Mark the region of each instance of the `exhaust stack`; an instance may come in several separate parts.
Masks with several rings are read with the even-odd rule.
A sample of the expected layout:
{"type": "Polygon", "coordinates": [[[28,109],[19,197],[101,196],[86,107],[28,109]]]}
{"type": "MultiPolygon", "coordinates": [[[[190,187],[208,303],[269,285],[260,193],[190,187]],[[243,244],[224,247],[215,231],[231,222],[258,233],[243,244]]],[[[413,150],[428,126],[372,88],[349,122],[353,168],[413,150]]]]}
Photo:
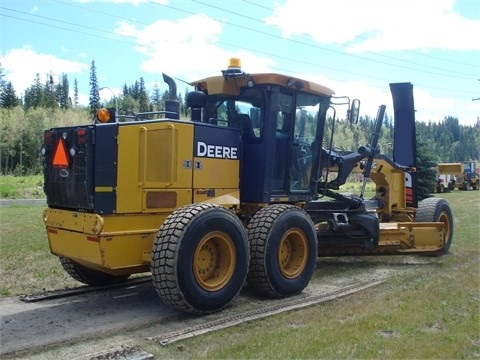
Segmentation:
{"type": "Polygon", "coordinates": [[[163,77],[164,81],[169,87],[169,99],[166,100],[165,105],[165,110],[169,116],[174,119],[180,119],[180,104],[178,100],[177,93],[177,89],[175,81],[170,77],[163,73],[163,77]]]}

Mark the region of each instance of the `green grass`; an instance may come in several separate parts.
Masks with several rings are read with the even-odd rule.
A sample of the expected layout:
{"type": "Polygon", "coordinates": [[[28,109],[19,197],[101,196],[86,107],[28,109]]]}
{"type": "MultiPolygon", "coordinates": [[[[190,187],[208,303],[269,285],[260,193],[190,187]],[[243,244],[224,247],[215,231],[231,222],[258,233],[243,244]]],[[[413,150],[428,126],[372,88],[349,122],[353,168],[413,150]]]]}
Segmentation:
{"type": "Polygon", "coordinates": [[[43,175],[21,176],[6,175],[2,175],[0,178],[0,198],[7,199],[41,199],[46,197],[43,190],[43,175]]]}
{"type": "Polygon", "coordinates": [[[45,290],[58,289],[70,286],[78,286],[79,283],[70,278],[64,271],[57,257],[52,255],[49,250],[45,227],[42,220],[44,207],[38,206],[30,207],[19,206],[0,208],[0,280],[0,297],[24,294],[31,294],[45,290]]]}
{"type": "MultiPolygon", "coordinates": [[[[324,303],[300,310],[288,312],[188,339],[163,347],[152,341],[141,341],[137,345],[157,358],[208,359],[240,359],[251,358],[274,359],[282,358],[311,359],[363,358],[380,359],[480,359],[480,191],[457,191],[440,195],[450,201],[455,221],[454,240],[449,253],[424,264],[411,265],[409,271],[399,271],[398,275],[377,286],[335,301],[324,303]]],[[[43,207],[11,207],[0,209],[1,260],[0,265],[0,296],[9,296],[80,285],[65,274],[57,258],[49,253],[42,217],[43,207]]],[[[321,259],[320,271],[314,274],[320,278],[323,272],[345,273],[386,264],[396,268],[400,262],[398,257],[381,256],[356,258],[321,259]]]]}
{"type": "MultiPolygon", "coordinates": [[[[384,359],[467,359],[480,358],[480,235],[480,192],[456,192],[441,195],[450,202],[454,213],[455,234],[450,253],[424,265],[416,265],[412,271],[404,272],[383,284],[342,299],[270,317],[189,339],[164,347],[151,342],[142,342],[141,347],[158,358],[207,359],[244,359],[248,358],[273,359],[319,359],[357,358],[384,359]]],[[[330,263],[336,264],[335,271],[354,271],[357,265],[375,267],[375,263],[398,265],[397,257],[383,257],[350,258],[353,269],[348,269],[348,258],[341,258],[340,262],[325,260],[327,270],[330,263]]]]}

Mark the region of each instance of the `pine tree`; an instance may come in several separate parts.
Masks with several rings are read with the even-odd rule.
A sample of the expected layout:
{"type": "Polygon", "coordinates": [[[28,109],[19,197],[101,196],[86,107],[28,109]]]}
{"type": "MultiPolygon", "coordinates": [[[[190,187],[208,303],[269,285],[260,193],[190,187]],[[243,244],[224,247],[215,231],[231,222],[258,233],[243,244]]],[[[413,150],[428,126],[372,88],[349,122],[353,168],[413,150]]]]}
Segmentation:
{"type": "Polygon", "coordinates": [[[34,108],[41,107],[45,106],[45,96],[43,87],[41,84],[40,77],[39,73],[37,73],[34,80],[34,84],[29,88],[25,92],[24,101],[24,105],[25,111],[32,107],[34,108]]]}
{"type": "MultiPolygon", "coordinates": [[[[5,90],[6,86],[6,82],[5,77],[3,72],[3,68],[1,66],[1,62],[0,65],[0,96],[2,96],[5,90]]],[[[0,103],[0,104],[3,108],[3,103],[0,103]]]]}
{"type": "Polygon", "coordinates": [[[20,104],[20,100],[16,95],[15,90],[11,82],[7,82],[6,84],[0,93],[0,107],[5,108],[13,108],[19,105],[20,104]]]}
{"type": "Polygon", "coordinates": [[[429,197],[435,185],[436,181],[437,173],[436,169],[437,163],[427,143],[419,142],[417,140],[417,193],[418,201],[429,197]]]}
{"type": "Polygon", "coordinates": [[[190,110],[186,105],[185,103],[188,96],[189,90],[187,87],[185,90],[184,101],[181,102],[181,109],[183,110],[182,112],[186,118],[188,118],[190,114],[190,110]]]}
{"type": "Polygon", "coordinates": [[[66,74],[62,74],[61,81],[61,83],[57,84],[56,91],[56,93],[58,104],[61,109],[65,109],[69,108],[69,86],[68,77],[66,74]]]}
{"type": "Polygon", "coordinates": [[[77,108],[79,104],[78,87],[78,82],[76,78],[74,80],[74,99],[73,103],[75,108],[77,108]]]}
{"type": "Polygon", "coordinates": [[[55,85],[52,72],[50,71],[50,72],[51,73],[47,74],[47,79],[44,86],[44,98],[45,102],[42,106],[52,109],[54,109],[58,108],[55,85]]]}
{"type": "Polygon", "coordinates": [[[161,99],[161,95],[159,87],[157,82],[155,82],[154,87],[151,98],[152,105],[154,106],[154,110],[157,111],[161,110],[161,105],[160,107],[161,99]]]}
{"type": "Polygon", "coordinates": [[[139,83],[138,88],[139,95],[138,93],[139,111],[141,112],[145,112],[149,110],[149,97],[146,90],[144,80],[142,76],[139,83]]]}
{"type": "Polygon", "coordinates": [[[93,113],[99,108],[100,104],[100,100],[99,89],[97,79],[96,69],[94,60],[92,60],[90,72],[90,81],[89,83],[91,87],[90,92],[89,101],[89,105],[91,113],[93,113]]]}

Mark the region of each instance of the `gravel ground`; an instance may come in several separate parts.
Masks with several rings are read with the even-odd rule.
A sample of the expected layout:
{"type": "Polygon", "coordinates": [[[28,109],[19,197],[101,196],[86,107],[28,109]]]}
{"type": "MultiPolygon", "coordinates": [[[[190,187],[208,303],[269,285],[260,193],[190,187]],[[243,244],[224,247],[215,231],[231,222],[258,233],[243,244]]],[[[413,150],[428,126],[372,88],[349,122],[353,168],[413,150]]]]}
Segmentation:
{"type": "MultiPolygon", "coordinates": [[[[150,281],[125,288],[120,288],[39,302],[27,303],[16,297],[0,299],[1,331],[1,345],[0,358],[5,359],[89,359],[95,354],[106,352],[125,352],[138,340],[159,337],[165,334],[230,316],[242,317],[242,313],[258,308],[269,307],[280,302],[288,302],[290,299],[274,300],[257,297],[246,288],[232,304],[221,312],[199,317],[182,314],[171,309],[162,303],[156,293],[150,281]]],[[[343,272],[339,275],[332,274],[319,276],[320,268],[303,293],[293,298],[321,295],[354,283],[370,281],[387,281],[393,275],[398,276],[400,271],[408,271],[412,266],[401,266],[429,262],[428,258],[412,257],[398,257],[398,266],[380,263],[373,268],[360,266],[352,271],[343,272]]]]}

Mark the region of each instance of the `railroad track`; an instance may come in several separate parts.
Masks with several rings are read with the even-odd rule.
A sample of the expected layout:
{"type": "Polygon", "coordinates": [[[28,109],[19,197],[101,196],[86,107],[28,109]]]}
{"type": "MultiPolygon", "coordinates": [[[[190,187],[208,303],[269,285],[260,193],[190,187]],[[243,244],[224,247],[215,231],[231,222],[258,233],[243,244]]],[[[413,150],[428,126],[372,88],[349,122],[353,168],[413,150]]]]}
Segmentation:
{"type": "Polygon", "coordinates": [[[29,303],[45,301],[61,298],[64,298],[92,292],[104,291],[106,290],[118,288],[126,288],[144,283],[152,281],[150,276],[146,276],[125,281],[120,283],[100,286],[83,286],[76,288],[66,289],[60,290],[48,291],[40,293],[27,295],[22,295],[18,298],[23,302],[29,303]]]}

